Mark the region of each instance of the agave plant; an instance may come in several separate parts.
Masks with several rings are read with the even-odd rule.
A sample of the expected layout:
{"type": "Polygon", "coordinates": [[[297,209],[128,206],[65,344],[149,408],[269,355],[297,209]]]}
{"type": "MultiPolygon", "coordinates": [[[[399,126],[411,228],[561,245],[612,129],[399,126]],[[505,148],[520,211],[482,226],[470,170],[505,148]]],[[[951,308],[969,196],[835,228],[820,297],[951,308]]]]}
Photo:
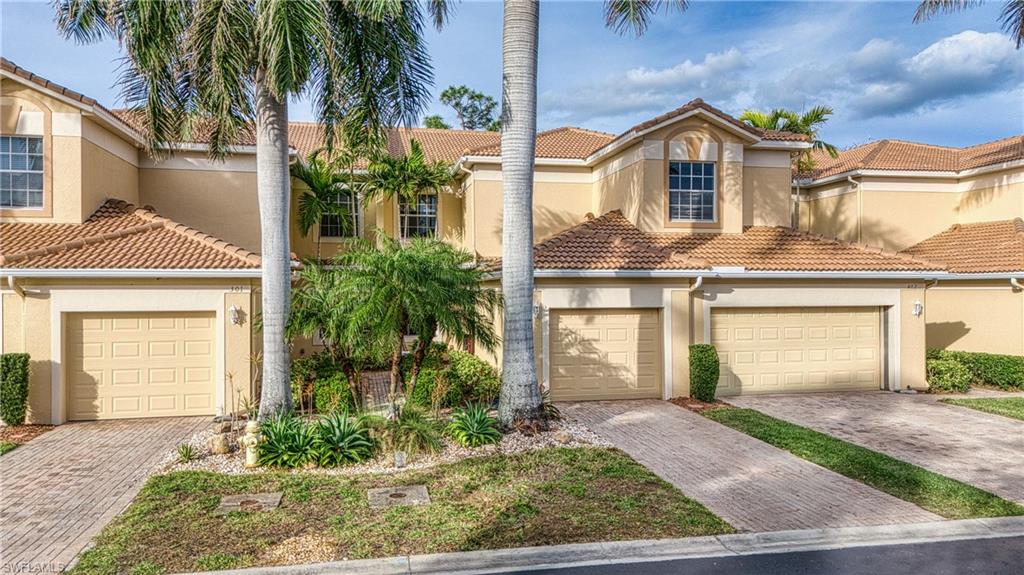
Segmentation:
{"type": "Polygon", "coordinates": [[[302,419],[289,414],[278,414],[266,420],[261,429],[263,439],[259,447],[259,464],[272,467],[289,468],[303,467],[317,462],[317,443],[318,435],[315,426],[309,425],[302,419]]]}
{"type": "Polygon", "coordinates": [[[476,447],[496,443],[501,440],[501,434],[498,428],[498,420],[490,415],[489,407],[483,403],[472,402],[453,413],[451,422],[448,427],[448,432],[455,441],[465,447],[476,447]]]}
{"type": "Polygon", "coordinates": [[[370,431],[360,418],[350,417],[346,411],[332,413],[323,417],[317,422],[317,429],[318,435],[316,440],[319,464],[325,467],[337,466],[364,461],[372,457],[374,450],[374,444],[370,436],[370,431]]]}
{"type": "Polygon", "coordinates": [[[184,463],[193,461],[197,456],[195,448],[192,444],[186,442],[178,444],[176,449],[179,462],[184,463]]]}

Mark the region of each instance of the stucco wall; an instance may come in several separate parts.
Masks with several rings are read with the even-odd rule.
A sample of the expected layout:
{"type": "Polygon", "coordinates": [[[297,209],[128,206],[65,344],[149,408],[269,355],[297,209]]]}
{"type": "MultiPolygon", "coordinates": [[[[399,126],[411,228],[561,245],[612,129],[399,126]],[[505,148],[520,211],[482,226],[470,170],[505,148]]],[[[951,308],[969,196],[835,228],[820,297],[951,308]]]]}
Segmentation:
{"type": "Polygon", "coordinates": [[[1024,293],[1011,291],[1008,282],[977,284],[960,287],[953,285],[941,285],[926,290],[927,347],[1015,355],[1024,355],[1024,293]]]}
{"type": "Polygon", "coordinates": [[[30,382],[27,419],[28,423],[45,424],[50,423],[51,404],[51,394],[50,390],[52,361],[51,354],[50,304],[48,294],[30,293],[23,299],[14,293],[6,291],[2,293],[3,315],[3,353],[28,353],[30,357],[30,382]]]}
{"type": "Polygon", "coordinates": [[[759,167],[745,164],[743,168],[744,211],[743,212],[743,225],[770,226],[781,226],[790,227],[792,223],[791,171],[789,167],[759,167]]]}

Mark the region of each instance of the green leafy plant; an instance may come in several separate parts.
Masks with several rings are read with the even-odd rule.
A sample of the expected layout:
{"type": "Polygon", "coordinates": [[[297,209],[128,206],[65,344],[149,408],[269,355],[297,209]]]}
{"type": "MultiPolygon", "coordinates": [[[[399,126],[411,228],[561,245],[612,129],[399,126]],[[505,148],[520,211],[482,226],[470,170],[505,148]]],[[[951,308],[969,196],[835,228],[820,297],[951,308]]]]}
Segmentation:
{"type": "Polygon", "coordinates": [[[929,386],[929,391],[937,393],[965,393],[969,390],[973,377],[971,371],[959,361],[952,359],[928,359],[927,364],[927,379],[929,386]]]}
{"type": "MultiPolygon", "coordinates": [[[[435,342],[430,347],[423,362],[416,385],[407,402],[422,407],[438,408],[459,406],[469,402],[478,402],[491,403],[500,393],[500,377],[493,366],[477,356],[460,350],[450,349],[446,344],[435,342]]],[[[406,356],[403,365],[404,380],[408,381],[412,360],[411,356],[406,356]]]]}
{"type": "Polygon", "coordinates": [[[319,465],[326,467],[331,467],[364,461],[372,457],[374,452],[374,444],[369,431],[363,420],[355,417],[350,417],[347,411],[330,413],[320,418],[317,423],[317,435],[316,442],[319,465]]]}
{"type": "Polygon", "coordinates": [[[954,360],[964,365],[972,374],[973,384],[994,386],[1004,390],[1012,391],[1024,389],[1024,356],[1005,355],[976,352],[930,349],[927,354],[929,359],[941,359],[954,360]]]}
{"type": "Polygon", "coordinates": [[[25,421],[27,409],[30,369],[30,355],[25,353],[5,353],[0,356],[0,420],[9,425],[22,425],[25,421]]]}
{"type": "Polygon", "coordinates": [[[261,429],[263,440],[259,446],[259,463],[264,466],[287,468],[294,468],[306,466],[317,462],[318,454],[317,448],[318,434],[315,426],[307,424],[303,419],[288,414],[278,414],[264,422],[261,429]]]}
{"type": "Polygon", "coordinates": [[[551,400],[549,390],[544,390],[541,394],[542,403],[541,404],[541,413],[544,419],[548,421],[560,421],[562,418],[562,414],[560,410],[551,400]]]}
{"type": "Polygon", "coordinates": [[[421,452],[434,453],[440,450],[441,446],[439,429],[439,425],[421,408],[407,404],[395,418],[367,417],[367,424],[373,427],[380,444],[386,450],[392,452],[404,452],[410,456],[421,452]]]}
{"type": "Polygon", "coordinates": [[[452,415],[451,422],[448,427],[449,434],[459,444],[466,447],[476,447],[496,443],[501,440],[501,434],[498,428],[498,420],[491,416],[487,405],[474,402],[468,404],[463,408],[456,410],[452,415]]]}
{"type": "Polygon", "coordinates": [[[12,451],[20,445],[12,442],[0,441],[0,455],[3,455],[12,451]]]}
{"type": "Polygon", "coordinates": [[[196,450],[192,444],[185,442],[177,445],[176,450],[179,462],[184,463],[190,462],[196,459],[196,450]]]}
{"type": "Polygon", "coordinates": [[[690,389],[690,393],[693,398],[706,402],[714,402],[720,371],[720,364],[718,355],[714,346],[709,344],[694,344],[689,346],[690,389]]]}

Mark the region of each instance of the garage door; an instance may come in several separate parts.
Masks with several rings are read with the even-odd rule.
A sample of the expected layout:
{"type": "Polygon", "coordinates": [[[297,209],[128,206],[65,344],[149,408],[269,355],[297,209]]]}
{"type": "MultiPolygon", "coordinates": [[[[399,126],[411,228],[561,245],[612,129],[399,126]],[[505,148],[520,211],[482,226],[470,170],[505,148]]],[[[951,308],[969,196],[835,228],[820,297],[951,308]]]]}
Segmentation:
{"type": "Polygon", "coordinates": [[[661,337],[657,310],[614,309],[610,310],[551,310],[550,315],[550,396],[556,400],[586,400],[656,398],[661,396],[661,337]]]}
{"type": "Polygon", "coordinates": [[[66,318],[66,336],[68,420],[82,420],[215,414],[215,398],[214,315],[211,311],[190,313],[151,313],[73,314],[66,318]]]}
{"type": "Polygon", "coordinates": [[[812,391],[873,390],[881,387],[881,337],[879,308],[727,308],[712,310],[711,336],[722,363],[718,395],[812,391]]]}

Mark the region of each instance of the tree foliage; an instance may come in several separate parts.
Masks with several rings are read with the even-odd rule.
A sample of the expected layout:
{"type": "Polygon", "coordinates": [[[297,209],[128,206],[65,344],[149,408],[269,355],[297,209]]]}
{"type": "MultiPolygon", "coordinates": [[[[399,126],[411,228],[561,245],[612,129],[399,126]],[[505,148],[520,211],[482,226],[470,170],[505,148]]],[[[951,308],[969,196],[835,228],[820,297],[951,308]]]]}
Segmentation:
{"type": "Polygon", "coordinates": [[[479,130],[498,131],[501,123],[494,117],[497,106],[495,99],[481,92],[471,89],[464,85],[447,87],[440,95],[441,102],[454,110],[462,128],[468,130],[479,130]]]}
{"type": "MultiPolygon", "coordinates": [[[[746,110],[741,114],[740,119],[750,125],[763,130],[784,131],[805,135],[812,144],[812,150],[819,150],[824,151],[834,158],[838,156],[838,151],[835,146],[824,141],[819,138],[819,131],[833,113],[833,109],[828,106],[816,106],[805,112],[801,113],[779,108],[766,112],[755,110],[746,110]]],[[[811,150],[807,150],[797,157],[798,172],[807,172],[813,169],[815,164],[811,150]]]]}
{"type": "Polygon", "coordinates": [[[451,129],[451,126],[439,115],[431,115],[424,118],[423,123],[425,128],[440,129],[451,129]]]}
{"type": "MultiPolygon", "coordinates": [[[[346,193],[356,194],[356,181],[351,170],[345,170],[346,165],[351,165],[355,160],[349,153],[336,153],[332,155],[327,149],[321,149],[310,154],[305,160],[301,160],[291,165],[290,170],[292,177],[304,183],[308,189],[298,197],[298,225],[302,236],[308,236],[314,227],[318,227],[322,219],[329,216],[338,217],[343,235],[351,235],[355,230],[354,215],[337,202],[338,195],[346,193]]],[[[319,230],[316,237],[316,260],[321,260],[321,238],[319,230]]]]}
{"type": "MultiPolygon", "coordinates": [[[[949,13],[976,7],[984,3],[984,0],[922,0],[919,4],[913,18],[914,23],[919,23],[928,20],[939,13],[949,13]]],[[[1000,20],[1003,30],[1011,36],[1018,50],[1024,43],[1024,0],[1006,0],[1001,11],[1000,20]]]]}

